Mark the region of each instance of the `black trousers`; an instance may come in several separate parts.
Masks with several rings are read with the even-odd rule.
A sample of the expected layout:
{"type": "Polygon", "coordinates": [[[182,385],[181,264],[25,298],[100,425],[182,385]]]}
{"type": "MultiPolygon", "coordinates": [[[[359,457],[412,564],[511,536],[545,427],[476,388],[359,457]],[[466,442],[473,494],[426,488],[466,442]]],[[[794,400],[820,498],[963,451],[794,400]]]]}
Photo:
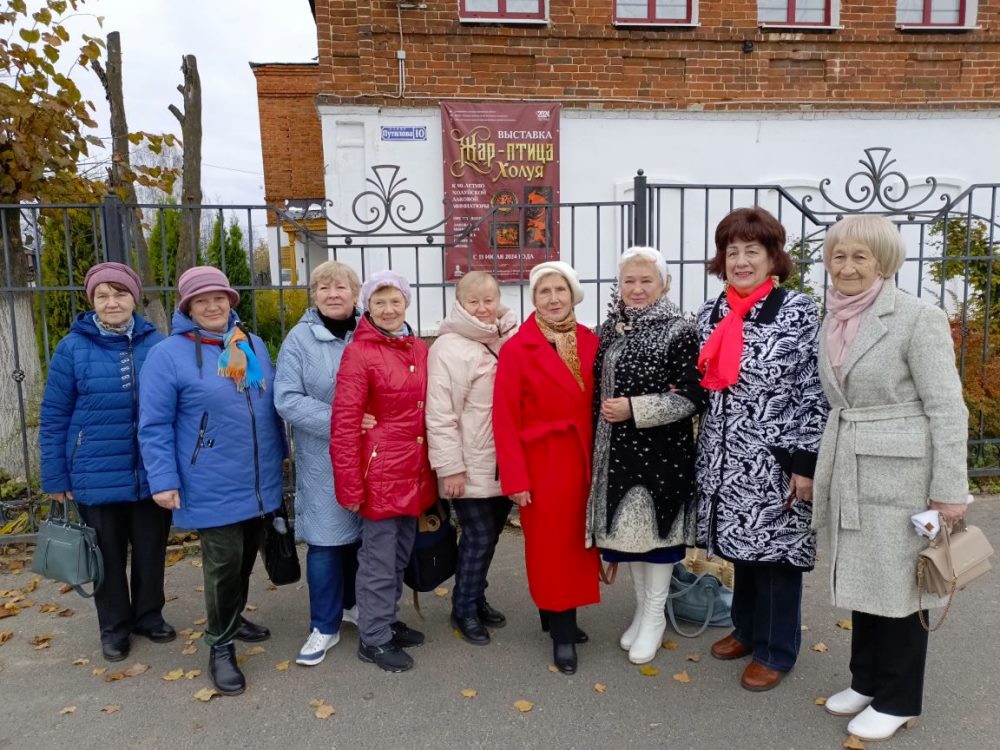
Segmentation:
{"type": "Polygon", "coordinates": [[[230,643],[239,628],[241,615],[247,603],[250,578],[260,545],[262,530],[262,521],[258,516],[238,523],[198,530],[201,540],[204,586],[207,621],[205,640],[208,645],[230,643]]]}
{"type": "Polygon", "coordinates": [[[539,613],[542,624],[543,630],[547,629],[553,641],[560,643],[575,643],[577,635],[577,609],[574,608],[562,611],[556,611],[539,609],[539,613]]]}
{"type": "Polygon", "coordinates": [[[891,618],[853,611],[850,669],[852,674],[851,687],[860,694],[874,697],[872,707],[879,712],[896,716],[917,716],[921,714],[924,676],[929,633],[920,624],[918,612],[902,618],[891,618]]]}
{"type": "Polygon", "coordinates": [[[478,603],[485,598],[488,571],[494,555],[497,543],[513,503],[506,497],[489,498],[463,498],[451,502],[462,530],[458,545],[458,556],[453,599],[453,614],[460,619],[476,616],[478,603]]]}
{"type": "Polygon", "coordinates": [[[81,515],[86,524],[95,529],[104,564],[105,578],[94,598],[96,606],[102,641],[114,642],[127,638],[134,627],[152,628],[163,622],[165,552],[171,521],[171,513],[149,500],[92,505],[79,504],[81,515]],[[131,576],[127,570],[130,545],[131,549],[131,576]]]}

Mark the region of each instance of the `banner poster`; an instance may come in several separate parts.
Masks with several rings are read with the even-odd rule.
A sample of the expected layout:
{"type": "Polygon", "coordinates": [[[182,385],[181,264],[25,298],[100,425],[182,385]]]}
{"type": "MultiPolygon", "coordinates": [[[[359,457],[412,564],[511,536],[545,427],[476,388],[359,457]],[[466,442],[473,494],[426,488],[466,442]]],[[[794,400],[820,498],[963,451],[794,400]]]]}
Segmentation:
{"type": "Polygon", "coordinates": [[[471,270],[489,271],[501,282],[526,281],[533,266],[558,257],[558,210],[550,205],[559,203],[559,103],[507,103],[441,102],[441,110],[444,174],[445,212],[452,212],[445,229],[453,238],[472,225],[477,227],[466,237],[445,247],[445,279],[454,282],[471,270]]]}

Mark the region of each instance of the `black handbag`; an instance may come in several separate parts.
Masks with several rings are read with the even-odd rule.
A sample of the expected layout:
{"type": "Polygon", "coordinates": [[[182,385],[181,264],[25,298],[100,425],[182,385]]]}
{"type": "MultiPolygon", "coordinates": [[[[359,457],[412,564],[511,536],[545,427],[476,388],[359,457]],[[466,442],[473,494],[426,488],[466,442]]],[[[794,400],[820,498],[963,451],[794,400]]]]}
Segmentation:
{"type": "Polygon", "coordinates": [[[418,528],[410,559],[404,573],[404,583],[416,592],[425,592],[433,590],[455,574],[457,563],[457,535],[456,530],[450,519],[450,514],[447,505],[439,500],[436,504],[421,514],[418,519],[418,528]]]}
{"type": "Polygon", "coordinates": [[[63,503],[52,501],[49,517],[39,525],[35,552],[32,563],[32,571],[46,578],[53,579],[71,585],[82,597],[91,598],[102,585],[104,577],[103,557],[97,543],[96,530],[84,524],[76,502],[67,498],[63,503]],[[93,590],[88,593],[82,586],[93,583],[93,590]],[[78,522],[71,521],[70,511],[75,512],[78,522]]]}
{"type": "Polygon", "coordinates": [[[274,585],[285,585],[298,582],[301,577],[301,569],[293,530],[283,501],[276,511],[262,515],[263,524],[261,546],[261,552],[268,577],[274,585]]]}

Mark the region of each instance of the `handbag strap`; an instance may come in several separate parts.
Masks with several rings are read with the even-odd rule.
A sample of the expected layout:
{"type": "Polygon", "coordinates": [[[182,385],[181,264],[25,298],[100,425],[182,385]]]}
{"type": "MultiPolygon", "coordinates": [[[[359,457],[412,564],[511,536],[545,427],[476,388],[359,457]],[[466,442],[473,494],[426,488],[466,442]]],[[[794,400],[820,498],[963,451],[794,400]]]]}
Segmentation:
{"type": "Polygon", "coordinates": [[[714,615],[714,609],[718,597],[713,597],[709,605],[705,620],[701,627],[692,633],[686,632],[678,625],[674,611],[672,600],[681,596],[687,593],[696,587],[702,579],[708,576],[714,579],[716,577],[706,572],[697,575],[694,581],[684,588],[673,593],[668,594],[666,604],[667,615],[674,631],[680,635],[687,638],[694,638],[699,636],[706,631],[714,615]]]}
{"type": "MultiPolygon", "coordinates": [[[[951,589],[948,595],[948,599],[941,617],[935,626],[931,626],[929,614],[925,616],[925,609],[922,603],[924,591],[924,582],[926,574],[926,566],[929,564],[925,558],[920,558],[918,562],[917,578],[918,590],[918,618],[922,626],[928,633],[937,631],[943,625],[952,605],[957,587],[957,576],[951,552],[951,532],[949,526],[942,520],[940,524],[940,532],[943,540],[940,544],[944,547],[950,569],[951,579],[951,589]]],[[[964,518],[959,521],[964,531],[965,525],[964,518]]]]}
{"type": "Polygon", "coordinates": [[[603,561],[599,561],[599,577],[602,582],[608,585],[612,585],[616,579],[619,566],[617,562],[612,562],[605,568],[603,561]]]}
{"type": "Polygon", "coordinates": [[[94,563],[95,571],[95,579],[93,582],[93,589],[89,593],[84,589],[82,585],[75,585],[74,588],[79,595],[85,598],[92,598],[103,583],[104,577],[104,570],[103,555],[100,550],[96,545],[92,547],[88,545],[88,548],[94,563]]]}

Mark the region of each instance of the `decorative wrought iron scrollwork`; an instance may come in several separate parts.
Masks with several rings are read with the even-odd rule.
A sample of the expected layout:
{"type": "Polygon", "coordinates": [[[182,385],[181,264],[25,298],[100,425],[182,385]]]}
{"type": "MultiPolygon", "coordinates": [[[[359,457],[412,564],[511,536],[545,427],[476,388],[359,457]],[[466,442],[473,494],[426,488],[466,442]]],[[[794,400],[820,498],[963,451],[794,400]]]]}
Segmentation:
{"type": "Polygon", "coordinates": [[[20,369],[15,369],[11,374],[12,379],[17,383],[21,383],[26,379],[26,374],[24,370],[20,369]]]}
{"type": "MultiPolygon", "coordinates": [[[[887,147],[865,148],[865,158],[857,160],[864,168],[847,178],[843,190],[846,200],[842,203],[833,199],[827,189],[833,180],[825,177],[818,185],[819,192],[828,204],[845,213],[858,213],[865,212],[892,215],[914,213],[933,198],[938,188],[937,179],[929,176],[923,181],[928,190],[922,197],[910,203],[906,203],[912,188],[909,180],[897,169],[891,168],[897,161],[889,157],[891,149],[887,147]],[[874,205],[877,210],[869,211],[874,205]]],[[[945,206],[949,203],[950,197],[943,193],[937,197],[945,206]]],[[[811,196],[805,196],[802,203],[811,203],[811,196]]],[[[923,211],[933,211],[928,204],[923,211]]]]}

